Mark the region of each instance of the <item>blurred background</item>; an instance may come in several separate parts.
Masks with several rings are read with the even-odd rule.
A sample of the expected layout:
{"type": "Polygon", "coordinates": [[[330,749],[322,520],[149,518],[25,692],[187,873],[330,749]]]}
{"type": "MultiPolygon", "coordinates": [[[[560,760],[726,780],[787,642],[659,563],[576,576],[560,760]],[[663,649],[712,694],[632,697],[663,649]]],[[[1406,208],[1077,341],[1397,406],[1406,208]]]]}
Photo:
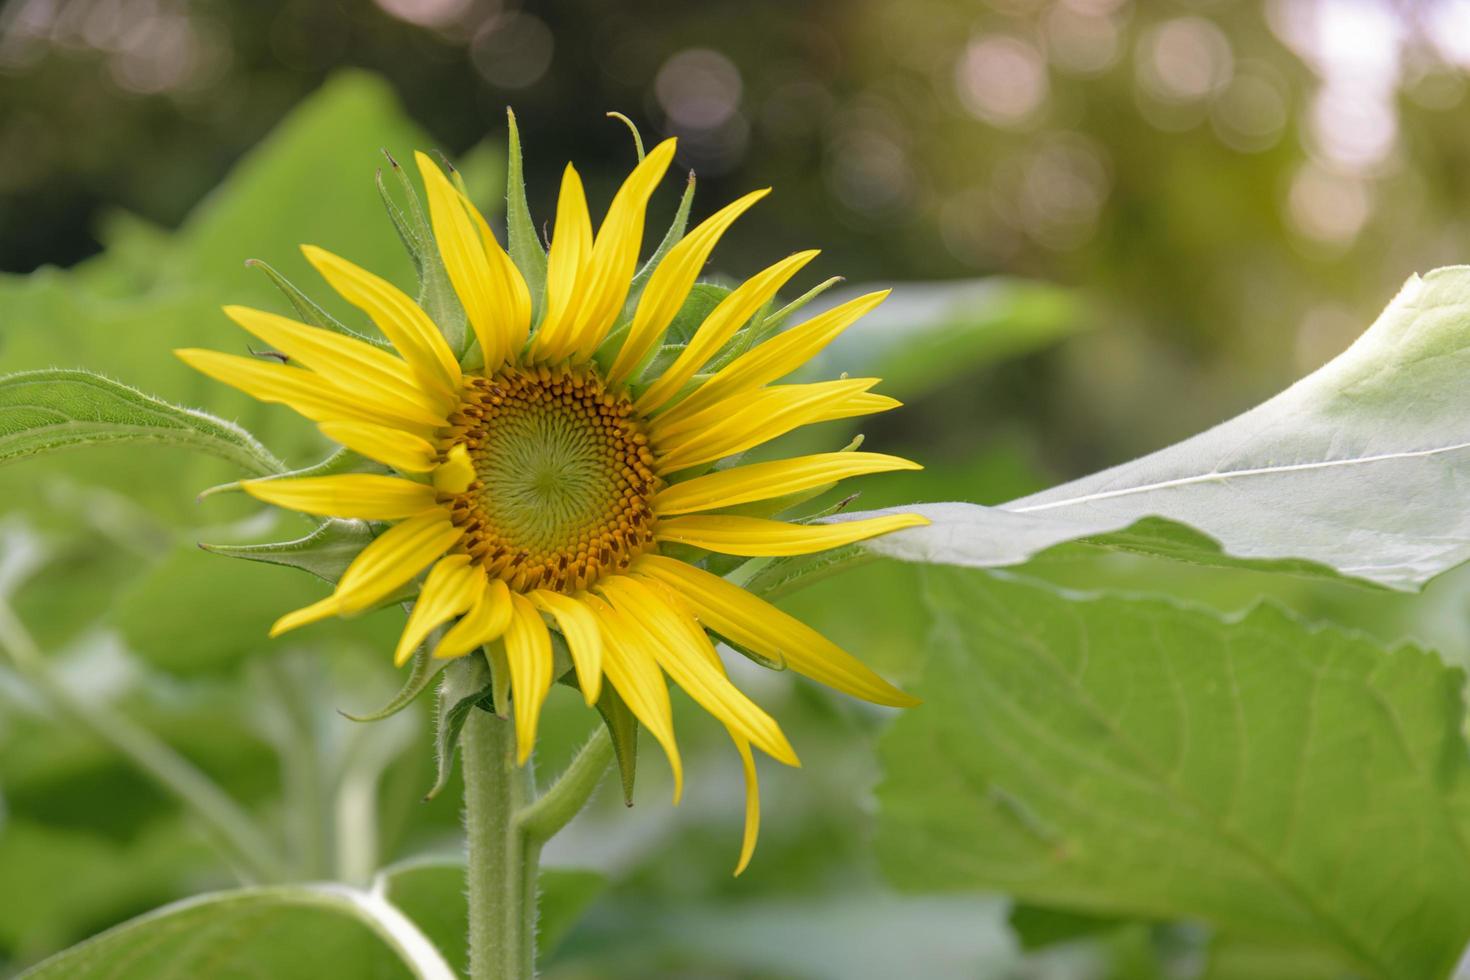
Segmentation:
{"type": "MultiPolygon", "coordinates": [[[[716,253],[717,272],[738,278],[797,248],[824,248],[812,276],[900,284],[883,317],[825,366],[890,373],[908,407],[865,427],[871,447],[923,460],[927,472],[868,480],[859,507],[945,497],[997,503],[1163,446],[1249,407],[1345,348],[1413,272],[1470,259],[1469,3],[1461,0],[888,0],[514,3],[507,0],[9,0],[0,7],[0,340],[0,371],[82,365],[242,421],[297,465],[321,453],[308,428],[186,375],[167,348],[241,344],[214,310],[223,302],[281,303],[243,259],[264,258],[307,285],[294,244],[314,240],[407,281],[408,269],[371,186],[380,148],[436,147],[461,164],[488,213],[502,206],[506,106],[520,119],[532,213],[549,218],[562,163],[572,159],[602,203],[635,159],[626,129],[603,113],[625,112],[648,138],[680,136],[677,167],[697,173],[696,219],[742,191],[773,184],[777,193],[738,224],[716,253]]],[[[122,706],[279,825],[312,875],[343,874],[455,847],[458,789],[420,806],[433,771],[422,712],[366,729],[339,717],[393,691],[385,650],[396,612],[268,645],[263,627],[316,585],[298,574],[202,556],[193,541],[304,533],[286,518],[274,529],[240,501],[193,502],[194,493],[231,475],[216,465],[133,451],[0,470],[0,585],[38,641],[91,694],[122,706]],[[344,839],[349,802],[297,799],[323,771],[379,808],[371,842],[344,839]],[[313,778],[287,761],[301,743],[314,745],[313,778]]],[[[1140,924],[1085,943],[1065,942],[991,896],[898,896],[883,884],[868,848],[880,713],[751,669],[741,678],[788,726],[807,768],[767,774],[765,836],[751,872],[731,882],[740,819],[738,764],[691,711],[685,737],[708,749],[683,807],[670,809],[663,761],[647,755],[633,812],[613,792],[549,854],[550,863],[593,870],[582,916],[547,961],[550,976],[852,977],[1191,976],[1188,937],[1140,924]]],[[[62,730],[18,680],[0,668],[0,973],[134,914],[230,879],[167,800],[82,733],[62,730]]],[[[1420,637],[1463,660],[1467,615],[1453,576],[1417,599],[1232,571],[1184,569],[1070,546],[1038,559],[1031,572],[1078,586],[1157,586],[1233,611],[1263,593],[1391,638],[1420,637]]],[[[900,680],[921,671],[924,621],[920,572],[878,564],[788,597],[785,604],[900,680]]],[[[553,703],[545,767],[564,759],[592,723],[570,693],[553,703]]],[[[672,215],[680,182],[669,178],[651,227],[672,215]]]]}

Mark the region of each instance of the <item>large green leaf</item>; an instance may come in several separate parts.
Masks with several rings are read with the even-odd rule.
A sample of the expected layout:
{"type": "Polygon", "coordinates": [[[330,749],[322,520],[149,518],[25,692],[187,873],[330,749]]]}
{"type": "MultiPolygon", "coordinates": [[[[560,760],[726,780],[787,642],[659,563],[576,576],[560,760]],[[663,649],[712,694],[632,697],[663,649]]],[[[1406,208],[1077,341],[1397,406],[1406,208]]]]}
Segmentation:
{"type": "Polygon", "coordinates": [[[0,463],[63,450],[114,443],[152,443],[179,447],[219,457],[256,476],[281,472],[285,467],[247,431],[222,419],[168,403],[107,378],[82,370],[38,370],[0,377],[0,463]]]}
{"type": "Polygon", "coordinates": [[[1470,871],[1470,755],[1463,737],[1462,672],[1411,646],[1388,651],[1359,635],[1310,625],[1269,604],[1233,620],[1161,600],[1084,597],[998,579],[984,572],[934,569],[925,577],[936,623],[927,675],[917,691],[927,703],[902,715],[885,738],[879,853],[891,878],[912,889],[981,888],[1010,891],[1020,899],[1094,914],[1204,920],[1227,934],[1325,950],[1362,976],[1427,980],[1448,975],[1470,935],[1470,906],[1463,898],[1470,871]]]}
{"type": "Polygon", "coordinates": [[[1370,329],[1341,356],[1262,405],[1193,438],[1135,461],[995,508],[953,502],[901,508],[926,513],[934,525],[879,538],[870,545],[875,552],[908,560],[975,566],[1014,565],[1055,544],[1079,538],[1197,561],[1256,564],[1290,558],[1292,571],[1316,566],[1392,588],[1412,589],[1470,558],[1470,513],[1459,490],[1470,474],[1470,315],[1470,267],[1451,267],[1412,278],[1370,329]],[[1138,533],[1109,536],[1153,516],[1195,528],[1200,534],[1157,520],[1138,533]]]}
{"type": "Polygon", "coordinates": [[[51,958],[22,975],[27,980],[182,980],[189,978],[269,977],[275,980],[339,977],[367,980],[407,978],[418,980],[455,980],[448,963],[410,919],[379,896],[334,884],[252,889],[206,895],[167,906],[119,926],[51,958]]]}

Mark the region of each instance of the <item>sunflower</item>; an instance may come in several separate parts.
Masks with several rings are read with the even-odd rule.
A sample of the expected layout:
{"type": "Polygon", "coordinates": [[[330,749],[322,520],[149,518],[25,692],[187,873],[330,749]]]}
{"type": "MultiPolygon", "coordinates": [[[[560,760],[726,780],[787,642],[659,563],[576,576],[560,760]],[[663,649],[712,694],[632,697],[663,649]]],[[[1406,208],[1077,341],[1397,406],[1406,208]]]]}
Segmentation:
{"type": "Polygon", "coordinates": [[[623,317],[639,257],[647,203],[673,159],[674,139],[648,152],[617,192],[595,235],[579,175],[570,165],[564,171],[537,317],[530,288],[479,212],[427,156],[417,153],[435,243],[477,343],[461,362],[423,308],[386,280],[318,247],[303,246],[306,258],[338,293],[368,316],[394,349],[259,310],[227,306],[229,318],[282,356],[271,361],[197,349],[176,351],[191,367],[264,401],[284,404],[316,423],[324,435],[390,471],[249,481],[244,488],[261,501],[313,515],[378,522],[387,528],[356,556],[328,597],[281,617],[271,636],[327,617],[356,615],[381,605],[427,569],[394,657],[400,666],[438,629],[434,657],[457,658],[491,643],[508,667],[519,761],[524,763],[533,748],[540,709],[554,679],[551,628],[562,634],[586,702],[597,701],[605,677],[669,756],[678,798],[683,779],[665,675],[726,726],[744,762],[747,824],[739,868],[750,860],[759,820],[752,745],[787,765],[799,762],[777,723],[730,682],[711,638],[718,638],[856,697],[894,707],[916,703],[818,632],[696,563],[709,553],[757,557],[808,554],[927,522],[919,516],[897,515],[837,523],[791,523],[734,512],[858,475],[919,467],[898,457],[849,450],[725,467],[718,465],[801,426],[888,410],[898,402],[872,392],[876,378],[776,385],[886,297],[877,291],[832,308],[700,374],[816,252],[799,252],[763,270],[723,297],[656,377],[645,376],[721,234],[769,190],[748,194],[709,217],[669,249],[648,278],[629,320],[623,317]]]}

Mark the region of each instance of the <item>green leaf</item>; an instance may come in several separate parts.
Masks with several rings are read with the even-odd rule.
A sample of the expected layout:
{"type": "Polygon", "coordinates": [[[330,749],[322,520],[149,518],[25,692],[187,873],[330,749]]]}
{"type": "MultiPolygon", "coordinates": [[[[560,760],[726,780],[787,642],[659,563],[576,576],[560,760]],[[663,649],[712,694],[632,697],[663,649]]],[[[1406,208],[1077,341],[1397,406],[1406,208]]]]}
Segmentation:
{"type": "Polygon", "coordinates": [[[1208,960],[1199,980],[1345,980],[1346,976],[1340,963],[1326,956],[1319,950],[1297,944],[1265,944],[1215,936],[1208,949],[1208,960]]]}
{"type": "Polygon", "coordinates": [[[27,980],[154,980],[169,977],[269,977],[273,980],[331,978],[454,980],[453,970],[410,919],[379,896],[337,885],[324,884],[239,890],[206,895],[175,903],[120,925],[47,960],[22,975],[27,980]]]}
{"type": "Polygon", "coordinates": [[[908,889],[1003,889],[1021,900],[1103,916],[1201,920],[1232,936],[1317,947],[1364,976],[1421,980],[1448,975],[1470,935],[1464,882],[1470,879],[1470,760],[1463,734],[1462,672],[1411,646],[1388,651],[1360,635],[1310,625],[1269,604],[1234,619],[1160,600],[1078,596],[971,571],[930,569],[925,578],[935,623],[928,672],[916,692],[926,703],[902,715],[884,738],[879,853],[889,877],[908,889]]]}
{"type": "Polygon", "coordinates": [[[435,798],[448,784],[453,771],[453,763],[460,733],[470,711],[478,707],[487,710],[494,710],[491,698],[492,678],[483,656],[477,651],[451,662],[441,673],[435,739],[435,754],[437,766],[436,781],[425,796],[426,801],[435,798]]]}
{"type": "Polygon", "coordinates": [[[40,370],[0,377],[0,463],[67,449],[118,443],[148,443],[175,446],[219,457],[257,476],[281,472],[285,467],[244,429],[204,413],[176,406],[99,375],[80,370],[40,370]]]}
{"type": "MultiPolygon", "coordinates": [[[[464,865],[461,861],[449,859],[406,862],[384,871],[377,879],[386,899],[403,910],[450,960],[452,966],[462,975],[468,975],[466,922],[468,918],[464,865]]],[[[549,957],[591,904],[605,892],[609,882],[603,875],[588,871],[568,869],[542,869],[539,876],[539,916],[536,939],[538,960],[549,957]]]]}
{"type": "Polygon", "coordinates": [[[1451,267],[1412,278],[1372,327],[1338,358],[1258,407],[1195,437],[1135,461],[998,507],[948,503],[899,508],[929,515],[934,524],[875,539],[869,546],[877,553],[906,560],[989,567],[1016,564],[1055,544],[1080,538],[1213,565],[1294,560],[1289,571],[1323,570],[1395,589],[1412,590],[1470,558],[1470,512],[1456,492],[1407,492],[1405,488],[1448,488],[1470,481],[1470,447],[1464,424],[1470,413],[1470,388],[1462,382],[1470,368],[1470,267],[1451,267]],[[1152,516],[1194,528],[1197,533],[1156,522],[1117,538],[1112,535],[1152,516]]]}
{"type": "Polygon", "coordinates": [[[529,289],[532,305],[532,324],[539,322],[544,302],[547,256],[538,236],[530,214],[526,193],[523,169],[523,157],[518,128],[514,114],[507,108],[508,136],[506,208],[508,254],[525,279],[529,289]]]}
{"type": "Polygon", "coordinates": [[[1089,938],[1119,928],[1125,921],[1112,917],[1100,916],[1028,904],[1017,904],[1010,909],[1009,924],[1023,950],[1037,950],[1058,944],[1089,938]]]}

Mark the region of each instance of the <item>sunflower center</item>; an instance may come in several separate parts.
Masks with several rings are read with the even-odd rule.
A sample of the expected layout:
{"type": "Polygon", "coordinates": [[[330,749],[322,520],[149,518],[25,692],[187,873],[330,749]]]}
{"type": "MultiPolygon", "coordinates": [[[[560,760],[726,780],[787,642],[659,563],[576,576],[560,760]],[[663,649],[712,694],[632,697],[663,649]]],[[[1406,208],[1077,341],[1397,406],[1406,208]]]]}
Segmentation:
{"type": "Polygon", "coordinates": [[[490,377],[468,376],[443,447],[465,444],[476,474],[475,482],[449,502],[454,522],[465,530],[464,547],[473,559],[521,593],[541,588],[575,593],[606,573],[624,568],[653,542],[653,515],[648,501],[659,485],[647,438],[628,398],[610,393],[593,369],[503,369],[490,377]]]}

